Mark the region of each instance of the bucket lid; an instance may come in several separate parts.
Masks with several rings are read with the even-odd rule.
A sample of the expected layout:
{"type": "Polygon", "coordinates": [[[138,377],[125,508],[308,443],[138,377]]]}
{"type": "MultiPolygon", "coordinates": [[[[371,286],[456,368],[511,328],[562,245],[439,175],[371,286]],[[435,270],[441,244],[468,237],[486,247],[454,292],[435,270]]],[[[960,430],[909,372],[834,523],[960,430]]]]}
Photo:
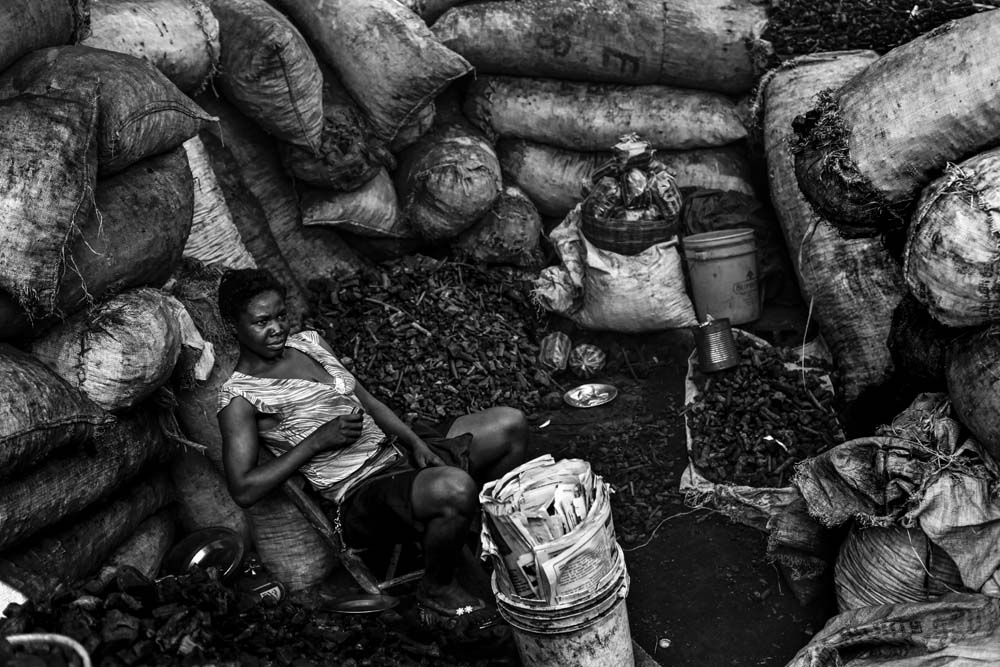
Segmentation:
{"type": "Polygon", "coordinates": [[[686,247],[698,248],[715,247],[754,238],[754,231],[749,228],[735,228],[731,229],[719,230],[691,235],[683,238],[683,245],[686,247]]]}

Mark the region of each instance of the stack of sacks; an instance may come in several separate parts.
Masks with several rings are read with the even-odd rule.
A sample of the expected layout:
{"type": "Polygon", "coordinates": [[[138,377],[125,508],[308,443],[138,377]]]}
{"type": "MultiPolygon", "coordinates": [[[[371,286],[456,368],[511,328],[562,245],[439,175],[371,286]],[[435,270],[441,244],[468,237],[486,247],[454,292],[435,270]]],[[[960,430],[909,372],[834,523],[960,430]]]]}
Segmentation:
{"type": "MultiPolygon", "coordinates": [[[[784,119],[794,118],[794,167],[798,188],[811,205],[841,236],[835,236],[825,221],[806,235],[797,212],[799,232],[789,238],[792,257],[810,254],[817,242],[839,248],[838,254],[823,257],[823,266],[852,267],[847,286],[812,268],[822,283],[850,296],[850,311],[841,297],[825,296],[826,304],[816,303],[837,317],[819,314],[826,335],[843,344],[838,360],[851,399],[890,374],[894,358],[908,363],[922,349],[929,351],[919,368],[897,368],[898,376],[927,390],[948,390],[959,416],[987,448],[997,450],[997,433],[984,426],[983,407],[991,402],[982,373],[993,365],[990,335],[975,337],[975,329],[995,325],[1000,317],[1000,286],[995,269],[999,229],[994,214],[1000,203],[1000,173],[996,151],[1000,71],[991,47],[1000,22],[1000,12],[986,11],[951,22],[899,46],[871,62],[853,76],[812,87],[810,104],[784,119]],[[827,306],[839,302],[836,314],[827,306]],[[902,268],[889,259],[901,259],[902,268]]],[[[771,84],[800,75],[798,67],[779,74],[771,84]]],[[[789,198],[772,192],[776,203],[789,198]]],[[[802,266],[803,288],[808,283],[802,266]]]]}
{"type": "MultiPolygon", "coordinates": [[[[178,452],[162,429],[160,411],[149,401],[133,404],[130,397],[118,396],[113,405],[103,406],[93,399],[111,399],[107,387],[95,388],[94,382],[81,381],[5,344],[0,344],[0,382],[4,383],[3,432],[0,436],[0,456],[4,460],[0,499],[0,581],[29,597],[46,597],[61,583],[71,583],[97,570],[111,557],[144,570],[157,569],[173,537],[172,485],[159,468],[178,452]],[[142,550],[124,544],[129,540],[147,543],[142,550]],[[155,515],[156,519],[137,534],[138,526],[155,515]],[[113,417],[104,407],[115,407],[118,413],[113,417]]],[[[121,334],[132,322],[104,322],[103,338],[121,334]]],[[[82,359],[80,371],[94,379],[94,365],[82,359]]],[[[163,366],[169,357],[147,358],[144,366],[163,366]]],[[[119,358],[118,369],[127,365],[119,358]]]]}
{"type": "Polygon", "coordinates": [[[847,401],[856,401],[865,391],[877,388],[889,379],[894,370],[888,342],[893,313],[905,294],[901,270],[878,238],[844,238],[830,222],[813,211],[796,181],[794,168],[795,158],[790,148],[793,118],[807,109],[818,93],[825,89],[839,87],[878,59],[873,51],[848,51],[801,56],[771,75],[760,88],[764,115],[764,138],[771,198],[793,261],[804,300],[812,305],[812,312],[837,365],[839,395],[847,401]]]}
{"type": "Polygon", "coordinates": [[[67,46],[34,51],[0,74],[0,112],[4,119],[6,158],[24,178],[9,179],[0,192],[0,205],[5,217],[0,283],[1,339],[24,339],[115,290],[142,285],[161,286],[179,260],[191,225],[192,181],[182,144],[212,119],[152,66],[133,57],[85,47],[67,46]]]}
{"type": "MultiPolygon", "coordinates": [[[[0,120],[3,158],[16,176],[0,185],[0,209],[5,221],[0,254],[0,339],[17,343],[0,345],[0,380],[3,384],[0,498],[0,581],[28,596],[45,596],[61,583],[70,583],[113,561],[154,574],[174,535],[173,486],[159,469],[178,453],[167,414],[161,409],[163,391],[181,359],[190,359],[193,370],[208,351],[181,303],[161,290],[180,263],[192,226],[196,192],[185,145],[214,120],[150,63],[127,54],[87,47],[35,43],[0,71],[0,120]]],[[[30,11],[44,9],[47,3],[32,3],[30,11]]]]}
{"type": "Polygon", "coordinates": [[[743,140],[747,137],[734,99],[749,92],[754,79],[749,43],[756,42],[765,18],[765,9],[749,2],[648,2],[629,5],[603,0],[567,4],[548,0],[532,0],[515,4],[497,1],[461,5],[446,11],[432,27],[443,43],[469,59],[480,74],[466,98],[466,114],[494,138],[500,138],[499,154],[505,177],[525,191],[545,217],[561,219],[581,200],[595,170],[610,157],[605,151],[623,135],[633,131],[651,143],[680,186],[754,193],[743,140]]]}

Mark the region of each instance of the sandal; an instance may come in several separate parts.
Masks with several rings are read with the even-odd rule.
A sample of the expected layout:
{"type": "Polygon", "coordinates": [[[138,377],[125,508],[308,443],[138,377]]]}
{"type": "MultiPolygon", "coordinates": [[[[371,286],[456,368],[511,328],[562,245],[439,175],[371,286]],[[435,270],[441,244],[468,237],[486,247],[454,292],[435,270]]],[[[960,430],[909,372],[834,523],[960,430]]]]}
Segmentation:
{"type": "Polygon", "coordinates": [[[446,633],[450,638],[461,642],[504,639],[509,635],[509,628],[496,609],[489,607],[483,602],[477,599],[476,604],[457,608],[447,608],[435,602],[421,598],[416,601],[417,612],[420,623],[428,630],[446,633]]]}

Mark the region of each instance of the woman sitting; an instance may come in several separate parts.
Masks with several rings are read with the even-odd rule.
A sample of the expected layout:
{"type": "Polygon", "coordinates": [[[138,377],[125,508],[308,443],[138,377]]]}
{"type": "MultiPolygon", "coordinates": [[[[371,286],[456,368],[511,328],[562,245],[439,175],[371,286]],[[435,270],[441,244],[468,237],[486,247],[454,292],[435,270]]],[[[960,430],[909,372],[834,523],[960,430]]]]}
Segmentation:
{"type": "Polygon", "coordinates": [[[219,391],[218,416],[223,442],[223,460],[230,494],[241,507],[249,507],[300,472],[323,497],[336,505],[334,520],[346,545],[357,547],[421,539],[426,570],[416,595],[423,614],[444,620],[476,614],[488,609],[484,602],[463,589],[456,580],[456,567],[472,523],[479,511],[478,490],[483,482],[499,477],[524,461],[527,429],[524,415],[514,408],[498,407],[457,417],[442,424],[407,426],[393,411],[375,397],[340,363],[327,341],[313,330],[290,334],[283,286],[264,270],[248,269],[227,272],[219,286],[219,309],[239,342],[240,355],[234,372],[219,391]],[[276,457],[259,464],[259,448],[263,443],[276,457]]]}

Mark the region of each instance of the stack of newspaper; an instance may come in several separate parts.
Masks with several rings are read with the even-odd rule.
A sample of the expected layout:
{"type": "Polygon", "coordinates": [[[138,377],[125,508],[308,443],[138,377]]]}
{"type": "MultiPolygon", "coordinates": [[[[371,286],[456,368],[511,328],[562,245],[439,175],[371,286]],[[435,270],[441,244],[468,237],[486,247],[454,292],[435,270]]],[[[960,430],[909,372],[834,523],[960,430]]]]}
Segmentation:
{"type": "Polygon", "coordinates": [[[505,594],[557,604],[564,604],[586,599],[621,576],[624,565],[615,537],[610,507],[610,488],[601,477],[594,474],[586,461],[575,459],[554,460],[550,454],[526,463],[484,487],[480,496],[484,517],[482,535],[483,554],[493,559],[499,588],[505,594]]]}

